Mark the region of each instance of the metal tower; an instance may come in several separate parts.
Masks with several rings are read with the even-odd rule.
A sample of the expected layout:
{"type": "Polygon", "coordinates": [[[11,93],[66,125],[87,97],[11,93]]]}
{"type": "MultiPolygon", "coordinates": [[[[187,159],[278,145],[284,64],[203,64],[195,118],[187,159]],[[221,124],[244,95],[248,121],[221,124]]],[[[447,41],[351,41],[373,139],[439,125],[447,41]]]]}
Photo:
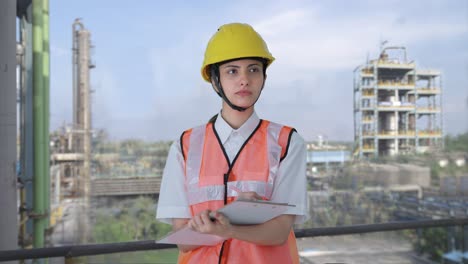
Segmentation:
{"type": "Polygon", "coordinates": [[[435,150],[443,147],[442,96],[442,80],[441,73],[437,70],[429,70],[417,69],[415,61],[407,61],[406,47],[386,47],[381,50],[379,58],[369,61],[365,64],[357,67],[354,72],[354,121],[355,149],[354,154],[360,158],[369,158],[381,156],[414,153],[421,153],[435,150]]]}
{"type": "MultiPolygon", "coordinates": [[[[73,153],[83,153],[83,165],[78,167],[79,182],[78,183],[79,192],[83,198],[84,215],[87,219],[89,209],[90,185],[91,144],[91,106],[90,69],[95,67],[91,60],[90,53],[91,43],[90,39],[91,35],[89,31],[85,29],[80,19],[76,19],[72,26],[73,30],[73,130],[74,134],[73,141],[73,153]]],[[[82,240],[87,243],[88,235],[88,223],[84,220],[83,227],[83,235],[82,240]]]]}

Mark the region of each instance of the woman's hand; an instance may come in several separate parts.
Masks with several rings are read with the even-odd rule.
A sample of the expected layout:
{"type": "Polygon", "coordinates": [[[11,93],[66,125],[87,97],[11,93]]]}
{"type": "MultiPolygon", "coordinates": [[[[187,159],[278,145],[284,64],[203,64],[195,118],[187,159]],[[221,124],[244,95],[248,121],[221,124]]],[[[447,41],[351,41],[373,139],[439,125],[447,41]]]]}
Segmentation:
{"type": "Polygon", "coordinates": [[[295,219],[295,215],[281,215],[262,224],[252,225],[232,225],[229,221],[223,214],[215,212],[211,212],[211,220],[210,218],[210,210],[205,210],[188,221],[188,227],[195,231],[206,234],[210,234],[219,236],[225,239],[230,239],[232,238],[249,242],[261,245],[280,245],[286,242],[295,219]]]}
{"type": "Polygon", "coordinates": [[[188,223],[188,227],[195,231],[202,233],[216,235],[227,239],[232,237],[232,226],[227,218],[221,213],[213,212],[209,210],[204,210],[197,215],[190,219],[188,223]]]}
{"type": "Polygon", "coordinates": [[[253,201],[258,200],[263,200],[263,197],[262,197],[255,192],[238,192],[238,195],[237,200],[249,200],[253,201]]]}

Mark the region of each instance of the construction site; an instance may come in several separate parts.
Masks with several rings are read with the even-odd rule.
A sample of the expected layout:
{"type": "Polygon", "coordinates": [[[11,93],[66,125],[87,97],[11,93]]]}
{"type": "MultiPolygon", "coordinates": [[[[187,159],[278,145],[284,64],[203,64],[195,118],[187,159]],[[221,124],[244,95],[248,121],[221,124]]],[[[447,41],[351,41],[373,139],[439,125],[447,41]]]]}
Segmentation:
{"type": "Polygon", "coordinates": [[[440,151],[443,147],[442,76],[439,70],[417,68],[416,62],[408,60],[406,47],[390,47],[383,47],[378,58],[357,67],[354,71],[354,126],[355,148],[354,152],[360,159],[375,158],[381,156],[433,152],[440,151]]]}
{"type": "MultiPolygon", "coordinates": [[[[171,142],[142,142],[135,140],[112,142],[105,136],[105,129],[93,127],[93,91],[91,74],[96,65],[93,56],[93,34],[83,19],[70,19],[71,56],[71,80],[72,98],[50,98],[50,58],[48,1],[10,1],[0,2],[0,10],[8,10],[9,17],[0,16],[0,68],[3,61],[16,71],[0,70],[0,129],[1,138],[0,195],[2,214],[0,221],[0,261],[15,261],[45,263],[47,258],[58,257],[53,263],[71,263],[79,257],[118,253],[107,259],[91,259],[105,263],[126,263],[123,252],[170,249],[168,262],[174,261],[177,254],[175,246],[156,244],[154,240],[170,231],[170,227],[155,224],[155,209],[159,194],[162,174],[171,142]],[[55,100],[69,100],[72,107],[71,123],[50,132],[50,105],[55,100]],[[145,221],[146,226],[136,231],[137,235],[127,236],[129,226],[138,226],[145,221]]],[[[443,254],[457,253],[464,262],[468,259],[468,176],[467,155],[463,153],[440,154],[444,148],[443,99],[442,74],[440,70],[419,68],[414,60],[408,60],[406,46],[382,46],[378,56],[355,68],[353,84],[353,108],[346,113],[354,113],[354,142],[333,143],[320,134],[316,143],[307,141],[307,171],[309,208],[313,219],[296,227],[301,263],[319,263],[346,259],[350,263],[365,263],[381,256],[388,263],[432,263],[421,251],[428,239],[420,230],[427,228],[448,229],[443,238],[443,254]],[[411,230],[410,238],[395,237],[386,241],[386,231],[411,230]],[[336,241],[331,243],[326,238],[340,235],[345,237],[336,251],[336,241]],[[434,177],[434,169],[427,164],[433,164],[444,173],[456,173],[434,177]],[[356,244],[366,252],[354,253],[356,244]],[[374,237],[363,237],[370,232],[380,232],[374,237]],[[398,162],[398,157],[412,157],[403,162],[398,162]],[[324,255],[317,254],[316,247],[323,251],[324,255]],[[388,163],[384,162],[387,157],[394,158],[388,163]]],[[[130,254],[129,263],[135,261],[130,254]]]]}

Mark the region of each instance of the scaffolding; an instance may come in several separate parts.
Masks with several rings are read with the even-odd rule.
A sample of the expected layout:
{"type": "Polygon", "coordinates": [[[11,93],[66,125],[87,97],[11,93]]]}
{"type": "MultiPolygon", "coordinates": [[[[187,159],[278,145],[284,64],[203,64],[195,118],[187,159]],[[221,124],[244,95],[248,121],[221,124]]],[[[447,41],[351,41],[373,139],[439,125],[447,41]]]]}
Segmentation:
{"type": "Polygon", "coordinates": [[[405,47],[386,47],[381,50],[379,58],[368,61],[363,65],[358,66],[354,71],[354,87],[353,91],[354,109],[354,124],[355,146],[354,155],[361,159],[416,153],[421,153],[437,151],[443,147],[442,94],[442,76],[439,70],[418,69],[414,61],[408,61],[405,47]]]}

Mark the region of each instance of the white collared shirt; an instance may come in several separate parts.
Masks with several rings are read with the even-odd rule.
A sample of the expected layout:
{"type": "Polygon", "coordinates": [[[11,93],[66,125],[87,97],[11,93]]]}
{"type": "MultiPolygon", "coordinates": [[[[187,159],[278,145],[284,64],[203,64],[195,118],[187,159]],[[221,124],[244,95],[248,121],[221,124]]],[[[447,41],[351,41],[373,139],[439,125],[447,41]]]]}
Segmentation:
{"type": "MultiPolygon", "coordinates": [[[[293,204],[297,206],[287,210],[284,214],[291,214],[296,215],[296,219],[295,223],[302,223],[309,218],[309,211],[307,195],[306,168],[306,149],[304,139],[297,133],[293,133],[291,139],[287,155],[280,164],[278,175],[275,181],[272,196],[270,200],[274,202],[293,204]]],[[[173,142],[168,155],[161,185],[156,215],[158,220],[171,224],[171,218],[191,218],[187,197],[185,192],[184,175],[184,159],[181,151],[180,139],[173,142]]],[[[244,143],[254,131],[260,121],[259,117],[254,112],[242,126],[237,129],[233,129],[222,117],[220,113],[217,118],[214,125],[216,131],[231,163],[244,143]]]]}
{"type": "Polygon", "coordinates": [[[240,149],[244,143],[249,137],[253,132],[258,125],[260,120],[254,111],[253,113],[240,128],[234,129],[221,117],[221,113],[219,114],[215,123],[215,129],[219,137],[222,144],[225,149],[231,163],[240,149]]]}

